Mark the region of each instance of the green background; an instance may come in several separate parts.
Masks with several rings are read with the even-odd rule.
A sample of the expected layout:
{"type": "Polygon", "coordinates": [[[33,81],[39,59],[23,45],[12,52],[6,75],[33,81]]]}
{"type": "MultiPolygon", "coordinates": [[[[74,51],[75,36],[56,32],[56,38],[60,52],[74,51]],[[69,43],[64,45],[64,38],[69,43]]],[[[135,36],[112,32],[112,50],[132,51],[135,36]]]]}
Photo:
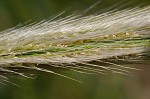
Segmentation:
{"type": "MultiPolygon", "coordinates": [[[[53,70],[64,75],[74,78],[83,82],[83,84],[52,74],[48,73],[39,73],[35,76],[35,79],[31,79],[20,77],[14,76],[10,76],[9,81],[10,81],[20,86],[20,88],[8,83],[3,83],[7,85],[0,84],[0,99],[149,99],[144,97],[150,97],[144,94],[144,88],[149,85],[148,81],[149,82],[146,71],[144,74],[139,73],[135,73],[136,76],[132,77],[114,74],[102,75],[94,75],[82,74],[67,70],[63,70],[59,69],[57,70],[53,70]]],[[[92,9],[86,13],[84,13],[90,6],[99,1],[95,0],[0,0],[0,31],[17,26],[21,26],[23,24],[28,24],[33,22],[37,22],[41,21],[45,19],[49,19],[64,11],[66,12],[59,18],[72,14],[76,13],[80,13],[86,15],[105,12],[110,11],[114,9],[118,9],[118,10],[130,7],[142,6],[149,5],[149,0],[111,0],[103,0],[96,6],[92,9]]],[[[145,67],[149,65],[149,63],[142,63],[145,67]]]]}

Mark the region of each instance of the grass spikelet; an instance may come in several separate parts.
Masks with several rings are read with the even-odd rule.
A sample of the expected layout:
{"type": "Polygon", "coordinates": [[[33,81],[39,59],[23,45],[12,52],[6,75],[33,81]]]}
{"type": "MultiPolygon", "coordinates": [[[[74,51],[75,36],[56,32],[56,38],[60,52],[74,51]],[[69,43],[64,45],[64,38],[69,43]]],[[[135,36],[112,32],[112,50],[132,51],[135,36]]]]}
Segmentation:
{"type": "MultiPolygon", "coordinates": [[[[0,72],[3,72],[11,73],[26,77],[24,74],[20,73],[13,68],[20,68],[32,69],[40,71],[43,71],[59,75],[67,78],[67,77],[54,72],[49,70],[38,67],[41,64],[49,65],[56,68],[67,68],[78,72],[87,73],[97,73],[104,74],[108,72],[118,73],[125,74],[130,74],[129,69],[135,69],[137,68],[127,67],[107,61],[106,60],[112,59],[115,57],[116,60],[123,59],[122,57],[133,57],[137,58],[137,59],[143,55],[149,55],[150,40],[149,35],[150,37],[150,6],[146,6],[141,8],[139,7],[131,9],[126,9],[119,11],[113,11],[97,15],[93,15],[85,16],[79,15],[71,16],[64,18],[56,20],[43,21],[38,23],[21,27],[16,29],[16,28],[9,29],[0,33],[0,72]],[[104,66],[100,63],[109,65],[113,65],[113,67],[104,66]]],[[[0,77],[5,74],[1,73],[0,77]]]]}

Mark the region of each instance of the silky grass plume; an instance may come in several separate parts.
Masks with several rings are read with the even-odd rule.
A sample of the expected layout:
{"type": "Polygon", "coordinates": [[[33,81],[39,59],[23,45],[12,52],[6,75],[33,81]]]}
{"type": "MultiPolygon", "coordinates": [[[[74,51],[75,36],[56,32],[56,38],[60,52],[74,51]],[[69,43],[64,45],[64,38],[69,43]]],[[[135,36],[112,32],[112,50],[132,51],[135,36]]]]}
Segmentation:
{"type": "Polygon", "coordinates": [[[53,73],[61,76],[70,78],[47,69],[41,66],[38,66],[42,64],[57,68],[65,68],[79,72],[86,73],[97,73],[104,74],[108,72],[118,73],[125,74],[130,74],[129,69],[139,70],[137,68],[127,67],[114,63],[108,60],[114,59],[117,60],[126,59],[125,57],[131,61],[130,57],[137,59],[143,56],[149,56],[150,38],[150,6],[142,7],[130,8],[118,11],[114,10],[106,13],[86,16],[78,15],[72,15],[61,19],[55,20],[44,21],[34,24],[32,24],[18,28],[12,28],[7,30],[0,33],[0,70],[1,74],[0,75],[3,79],[8,73],[15,74],[26,77],[25,74],[19,71],[20,70],[16,71],[16,68],[19,69],[23,68],[53,73]],[[100,64],[100,63],[111,65],[114,67],[104,66],[100,64]]]}

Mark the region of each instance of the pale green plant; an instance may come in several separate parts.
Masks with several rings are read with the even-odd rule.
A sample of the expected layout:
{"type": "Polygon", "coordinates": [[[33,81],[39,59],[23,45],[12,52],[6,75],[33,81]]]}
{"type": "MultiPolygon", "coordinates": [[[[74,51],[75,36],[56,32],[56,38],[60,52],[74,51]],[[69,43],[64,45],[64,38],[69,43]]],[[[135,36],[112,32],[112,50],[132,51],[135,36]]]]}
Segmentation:
{"type": "MultiPolygon", "coordinates": [[[[134,57],[134,58],[138,59],[140,56],[149,54],[150,41],[149,37],[150,33],[150,6],[140,7],[130,9],[130,8],[119,11],[112,11],[105,13],[86,16],[78,15],[72,15],[61,19],[55,20],[43,21],[38,23],[25,26],[16,29],[16,28],[9,29],[0,33],[0,71],[8,73],[16,74],[27,77],[22,73],[17,72],[11,68],[24,68],[36,70],[53,73],[62,76],[62,75],[38,66],[38,65],[43,64],[51,66],[57,68],[57,67],[62,68],[67,68],[71,70],[74,70],[78,72],[87,73],[97,73],[104,74],[109,71],[111,72],[125,74],[130,74],[129,69],[133,69],[138,70],[137,68],[127,67],[104,60],[107,59],[114,59],[118,60],[128,56],[128,58],[124,58],[130,60],[134,57]],[[114,65],[114,67],[105,66],[101,66],[101,64],[93,63],[93,61],[100,63],[108,64],[110,65],[114,65]]],[[[3,77],[3,74],[0,75],[3,77]]]]}

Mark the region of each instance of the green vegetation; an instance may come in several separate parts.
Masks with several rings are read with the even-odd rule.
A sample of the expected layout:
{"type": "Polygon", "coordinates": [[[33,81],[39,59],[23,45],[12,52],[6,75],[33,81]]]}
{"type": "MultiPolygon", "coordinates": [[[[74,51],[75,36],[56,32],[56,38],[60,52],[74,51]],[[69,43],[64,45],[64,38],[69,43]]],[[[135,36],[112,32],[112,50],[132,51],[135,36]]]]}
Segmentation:
{"type": "Polygon", "coordinates": [[[97,1],[90,0],[77,0],[73,1],[67,0],[12,0],[0,0],[0,12],[4,17],[0,17],[0,29],[3,30],[7,28],[14,27],[10,29],[0,32],[0,98],[5,99],[73,99],[145,99],[142,97],[149,97],[145,94],[149,85],[149,74],[150,36],[150,8],[149,3],[139,0],[135,0],[135,2],[124,1],[118,2],[120,0],[104,0],[92,8],[86,9],[97,1]],[[33,20],[22,25],[15,26],[20,22],[23,23],[29,20],[29,19],[33,20]],[[47,20],[41,21],[52,15],[55,15],[47,20]],[[75,14],[71,11],[76,11],[80,12],[75,14]],[[67,11],[61,13],[59,13],[63,10],[67,11]],[[37,23],[29,24],[36,21],[37,23]],[[70,6],[75,8],[70,8],[70,6]]]}

